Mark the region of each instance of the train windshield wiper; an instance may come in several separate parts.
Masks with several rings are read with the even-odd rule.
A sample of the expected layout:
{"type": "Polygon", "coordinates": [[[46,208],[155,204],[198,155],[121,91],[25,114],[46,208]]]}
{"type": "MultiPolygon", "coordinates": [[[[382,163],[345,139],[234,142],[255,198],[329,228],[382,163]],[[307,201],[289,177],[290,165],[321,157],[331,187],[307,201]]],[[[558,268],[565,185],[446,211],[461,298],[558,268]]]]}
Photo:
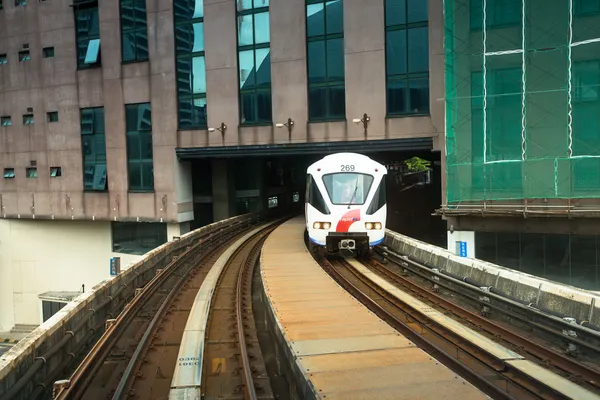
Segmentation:
{"type": "Polygon", "coordinates": [[[359,179],[357,176],[357,179],[354,191],[352,196],[348,205],[348,209],[350,209],[350,207],[353,201],[358,189],[358,183],[359,179]]]}

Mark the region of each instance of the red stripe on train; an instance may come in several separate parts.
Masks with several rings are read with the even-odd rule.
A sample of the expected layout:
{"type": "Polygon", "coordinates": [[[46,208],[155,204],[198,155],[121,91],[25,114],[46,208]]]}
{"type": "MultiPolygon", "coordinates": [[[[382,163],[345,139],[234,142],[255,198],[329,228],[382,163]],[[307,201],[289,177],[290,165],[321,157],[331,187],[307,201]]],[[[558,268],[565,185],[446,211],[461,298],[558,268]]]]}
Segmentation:
{"type": "Polygon", "coordinates": [[[360,221],[360,209],[355,209],[350,211],[349,211],[341,217],[337,224],[336,228],[336,232],[348,232],[351,225],[355,222],[360,221]]]}

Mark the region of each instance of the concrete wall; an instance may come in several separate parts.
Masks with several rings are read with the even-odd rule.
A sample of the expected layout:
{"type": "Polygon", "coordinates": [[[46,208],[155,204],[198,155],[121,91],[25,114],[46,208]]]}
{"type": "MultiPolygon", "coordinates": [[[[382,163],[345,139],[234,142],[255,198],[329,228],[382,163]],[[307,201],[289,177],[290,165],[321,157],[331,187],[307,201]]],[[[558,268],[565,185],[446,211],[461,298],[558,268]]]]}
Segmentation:
{"type": "Polygon", "coordinates": [[[384,244],[392,250],[408,257],[413,260],[431,267],[438,268],[459,276],[471,278],[482,285],[494,287],[511,296],[525,302],[559,313],[576,318],[580,321],[588,321],[596,326],[600,326],[600,297],[595,293],[558,283],[476,259],[459,257],[449,251],[411,238],[391,231],[387,230],[384,244]]]}
{"type": "Polygon", "coordinates": [[[49,372],[56,369],[68,355],[69,346],[74,346],[76,342],[81,342],[83,338],[91,329],[99,324],[103,325],[110,312],[113,317],[122,311],[126,299],[131,299],[135,288],[144,286],[156,273],[157,268],[163,268],[190,245],[197,242],[201,238],[207,238],[208,244],[224,231],[230,233],[235,232],[256,220],[252,215],[244,215],[213,224],[183,235],[179,240],[167,243],[149,252],[127,270],[117,276],[107,280],[98,285],[92,290],[80,295],[68,304],[51,318],[24,338],[0,358],[0,397],[22,377],[24,372],[35,362],[35,357],[43,354],[63,339],[67,331],[73,330],[80,322],[84,321],[81,331],[75,333],[75,337],[63,349],[47,360],[45,366],[31,379],[30,383],[16,398],[29,399],[36,383],[43,382],[49,372]],[[100,307],[108,298],[109,302],[104,307],[100,307]],[[90,310],[96,310],[93,314],[90,310]]]}
{"type": "MultiPolygon", "coordinates": [[[[9,329],[17,323],[28,324],[40,324],[41,320],[38,295],[48,291],[79,291],[84,284],[87,291],[104,279],[109,278],[109,259],[114,256],[121,257],[121,268],[125,269],[143,256],[118,253],[112,253],[112,239],[110,222],[102,221],[42,221],[0,220],[0,331],[9,329]]],[[[167,224],[167,240],[186,232],[186,228],[177,224],[167,224]]]]}

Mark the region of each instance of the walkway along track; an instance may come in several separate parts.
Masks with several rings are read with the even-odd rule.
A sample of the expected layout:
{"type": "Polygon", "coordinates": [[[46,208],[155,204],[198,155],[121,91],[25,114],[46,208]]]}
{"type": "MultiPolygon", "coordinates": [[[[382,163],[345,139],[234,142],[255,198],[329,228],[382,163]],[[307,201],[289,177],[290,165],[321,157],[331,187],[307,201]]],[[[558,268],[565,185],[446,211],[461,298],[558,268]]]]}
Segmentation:
{"type": "Polygon", "coordinates": [[[379,262],[372,259],[369,263],[365,263],[373,272],[418,297],[432,306],[477,331],[485,334],[493,340],[496,340],[518,352],[527,355],[534,361],[547,367],[552,367],[556,372],[593,390],[600,391],[600,371],[581,363],[567,355],[557,352],[551,348],[551,343],[538,343],[535,337],[521,335],[515,331],[454,303],[446,299],[439,294],[431,291],[404,276],[393,271],[379,262]]]}
{"type": "Polygon", "coordinates": [[[210,268],[235,240],[253,227],[249,223],[223,229],[189,247],[178,257],[162,270],[158,270],[156,276],[142,288],[138,289],[134,298],[117,318],[108,322],[106,331],[73,374],[70,380],[58,382],[55,386],[55,399],[127,398],[133,395],[137,398],[166,398],[170,387],[170,376],[176,363],[179,341],[196,292],[208,274],[210,268]]]}
{"type": "Polygon", "coordinates": [[[384,320],[437,359],[462,376],[494,399],[600,399],[600,397],[526,360],[522,356],[495,343],[487,338],[452,320],[431,307],[415,299],[375,274],[356,260],[331,259],[318,258],[321,265],[338,283],[384,320]]]}

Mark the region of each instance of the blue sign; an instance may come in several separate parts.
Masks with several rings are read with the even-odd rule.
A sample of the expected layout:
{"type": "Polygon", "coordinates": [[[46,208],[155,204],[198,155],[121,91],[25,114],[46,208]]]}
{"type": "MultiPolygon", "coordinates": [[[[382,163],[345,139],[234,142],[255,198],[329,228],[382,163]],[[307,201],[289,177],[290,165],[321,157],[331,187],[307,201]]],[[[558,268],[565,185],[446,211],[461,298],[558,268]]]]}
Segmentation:
{"type": "Polygon", "coordinates": [[[110,274],[111,276],[115,276],[119,274],[120,272],[120,257],[114,257],[110,259],[110,274]]]}
{"type": "Polygon", "coordinates": [[[461,241],[460,244],[460,251],[459,253],[460,257],[467,257],[467,242],[463,241],[461,241]]]}

